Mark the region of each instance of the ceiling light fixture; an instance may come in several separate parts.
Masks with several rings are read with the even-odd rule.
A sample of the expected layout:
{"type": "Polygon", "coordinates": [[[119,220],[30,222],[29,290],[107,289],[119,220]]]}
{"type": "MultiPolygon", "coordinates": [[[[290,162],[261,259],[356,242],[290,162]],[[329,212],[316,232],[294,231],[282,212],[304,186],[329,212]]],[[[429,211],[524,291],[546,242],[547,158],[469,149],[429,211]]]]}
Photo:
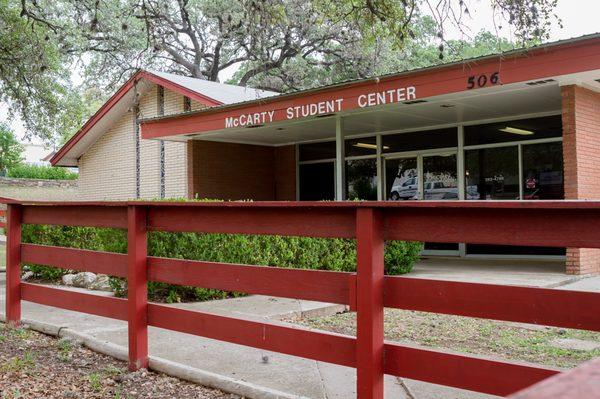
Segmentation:
{"type": "Polygon", "coordinates": [[[377,149],[377,145],[375,144],[365,143],[359,142],[352,145],[355,147],[370,149],[377,149]]]}
{"type": "Polygon", "coordinates": [[[499,129],[501,131],[514,134],[523,135],[533,135],[534,133],[533,131],[507,126],[507,127],[499,129]]]}
{"type": "MultiPolygon", "coordinates": [[[[377,145],[375,144],[365,143],[359,142],[352,145],[355,147],[370,149],[377,149],[377,145]]],[[[384,151],[390,148],[387,146],[383,146],[384,151]]]]}

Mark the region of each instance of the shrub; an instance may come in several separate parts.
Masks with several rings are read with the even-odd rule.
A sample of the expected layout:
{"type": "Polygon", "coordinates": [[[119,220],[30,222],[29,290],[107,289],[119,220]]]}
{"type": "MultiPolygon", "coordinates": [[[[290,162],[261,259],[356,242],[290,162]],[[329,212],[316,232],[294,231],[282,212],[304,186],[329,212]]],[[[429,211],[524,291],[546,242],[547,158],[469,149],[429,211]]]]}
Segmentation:
{"type": "MultiPolygon", "coordinates": [[[[149,232],[148,239],[148,252],[151,256],[230,263],[337,271],[354,271],[356,263],[356,249],[354,240],[277,236],[264,236],[233,234],[212,234],[149,232]]],[[[25,225],[23,229],[23,242],[123,253],[127,251],[126,233],[122,230],[79,227],[25,225]]],[[[172,302],[191,300],[205,300],[240,295],[212,289],[176,286],[163,283],[151,282],[147,285],[150,299],[172,302]]],[[[385,268],[386,274],[394,275],[408,273],[417,259],[422,248],[422,243],[393,241],[386,243],[385,268]]],[[[57,279],[69,271],[37,265],[29,265],[29,269],[38,277],[46,279],[57,279]]],[[[123,279],[111,278],[110,283],[116,294],[122,296],[126,294],[126,285],[123,279]]]]}
{"type": "Polygon", "coordinates": [[[43,166],[35,165],[19,164],[8,169],[7,177],[17,178],[32,179],[62,180],[74,180],[78,178],[78,174],[70,171],[70,170],[60,167],[43,166]]]}

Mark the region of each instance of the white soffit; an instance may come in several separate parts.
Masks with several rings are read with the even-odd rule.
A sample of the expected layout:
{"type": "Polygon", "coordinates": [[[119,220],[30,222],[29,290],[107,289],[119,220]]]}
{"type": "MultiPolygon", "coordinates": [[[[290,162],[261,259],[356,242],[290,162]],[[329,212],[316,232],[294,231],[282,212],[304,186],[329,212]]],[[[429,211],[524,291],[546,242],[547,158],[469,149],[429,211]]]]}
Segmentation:
{"type": "MultiPolygon", "coordinates": [[[[454,124],[524,115],[558,113],[562,110],[559,82],[553,81],[544,84],[530,85],[522,83],[475,90],[428,98],[423,103],[411,104],[398,103],[361,109],[343,114],[343,131],[346,136],[358,136],[368,134],[399,131],[454,124]]],[[[328,117],[307,119],[290,122],[279,122],[260,127],[231,129],[177,137],[179,139],[194,139],[266,145],[281,145],[293,143],[335,138],[335,116],[328,117]]]]}

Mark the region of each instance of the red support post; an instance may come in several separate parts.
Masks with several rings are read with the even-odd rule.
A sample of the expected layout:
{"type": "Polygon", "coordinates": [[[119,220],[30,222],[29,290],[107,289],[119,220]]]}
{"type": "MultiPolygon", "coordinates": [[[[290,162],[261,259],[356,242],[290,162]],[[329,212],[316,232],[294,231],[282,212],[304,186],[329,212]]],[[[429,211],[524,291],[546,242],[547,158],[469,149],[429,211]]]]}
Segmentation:
{"type": "Polygon", "coordinates": [[[128,288],[128,317],[129,369],[133,371],[148,367],[148,336],[147,313],[148,306],[147,301],[147,210],[144,206],[130,205],[128,209],[128,272],[127,276],[128,288]]]}
{"type": "Polygon", "coordinates": [[[357,251],[357,340],[356,344],[357,394],[357,399],[382,399],[384,394],[384,331],[383,327],[384,263],[383,219],[381,211],[370,208],[357,208],[356,229],[357,251]]]}
{"type": "Polygon", "coordinates": [[[21,205],[9,204],[8,207],[6,227],[7,244],[6,251],[6,320],[8,325],[17,327],[21,319],[21,232],[22,210],[21,205]]]}

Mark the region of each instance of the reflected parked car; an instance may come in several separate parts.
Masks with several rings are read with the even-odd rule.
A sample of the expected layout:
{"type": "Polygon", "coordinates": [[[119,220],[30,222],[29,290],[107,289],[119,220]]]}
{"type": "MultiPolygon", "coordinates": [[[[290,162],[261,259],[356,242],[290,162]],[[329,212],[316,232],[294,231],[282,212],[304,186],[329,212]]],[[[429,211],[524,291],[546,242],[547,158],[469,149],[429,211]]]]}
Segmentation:
{"type": "Polygon", "coordinates": [[[400,184],[392,186],[390,193],[389,199],[394,201],[401,200],[405,200],[412,199],[412,197],[416,195],[418,186],[418,182],[417,178],[412,177],[400,184]]]}
{"type": "MultiPolygon", "coordinates": [[[[423,199],[428,200],[458,199],[458,188],[455,186],[451,187],[447,187],[444,182],[440,181],[426,182],[425,186],[423,199]]],[[[419,196],[417,193],[411,199],[417,200],[419,196]]]]}

